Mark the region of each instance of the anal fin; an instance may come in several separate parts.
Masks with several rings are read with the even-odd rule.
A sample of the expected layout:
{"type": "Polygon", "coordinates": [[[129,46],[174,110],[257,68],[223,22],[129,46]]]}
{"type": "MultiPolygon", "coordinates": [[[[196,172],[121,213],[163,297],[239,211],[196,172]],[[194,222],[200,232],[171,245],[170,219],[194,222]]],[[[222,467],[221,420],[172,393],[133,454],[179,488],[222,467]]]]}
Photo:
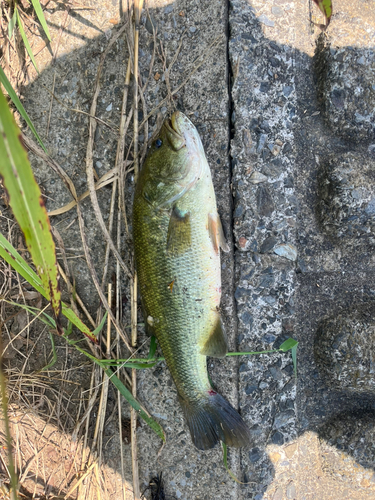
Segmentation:
{"type": "Polygon", "coordinates": [[[220,316],[218,314],[217,320],[209,336],[200,352],[202,355],[221,358],[221,357],[225,357],[228,351],[228,345],[227,336],[220,316]]]}
{"type": "Polygon", "coordinates": [[[229,252],[230,249],[226,241],[220,218],[218,214],[214,214],[208,213],[208,227],[209,233],[215,250],[218,254],[220,248],[225,252],[229,252]]]}
{"type": "Polygon", "coordinates": [[[172,253],[181,253],[187,250],[191,245],[191,228],[190,213],[181,210],[176,206],[174,206],[171,213],[168,230],[167,241],[167,250],[172,253]]]}

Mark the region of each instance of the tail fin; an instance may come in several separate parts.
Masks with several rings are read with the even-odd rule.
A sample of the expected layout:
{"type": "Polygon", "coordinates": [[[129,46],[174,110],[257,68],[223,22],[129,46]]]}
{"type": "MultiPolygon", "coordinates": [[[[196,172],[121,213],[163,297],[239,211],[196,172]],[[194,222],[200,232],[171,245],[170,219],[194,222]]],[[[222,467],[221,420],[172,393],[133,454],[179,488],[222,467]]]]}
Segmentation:
{"type": "Polygon", "coordinates": [[[197,401],[189,401],[179,397],[180,401],[190,432],[193,443],[199,449],[206,450],[214,447],[220,441],[224,442],[227,446],[238,447],[247,446],[250,442],[250,437],[248,428],[243,420],[236,410],[219,394],[212,390],[210,390],[205,398],[197,401]]]}

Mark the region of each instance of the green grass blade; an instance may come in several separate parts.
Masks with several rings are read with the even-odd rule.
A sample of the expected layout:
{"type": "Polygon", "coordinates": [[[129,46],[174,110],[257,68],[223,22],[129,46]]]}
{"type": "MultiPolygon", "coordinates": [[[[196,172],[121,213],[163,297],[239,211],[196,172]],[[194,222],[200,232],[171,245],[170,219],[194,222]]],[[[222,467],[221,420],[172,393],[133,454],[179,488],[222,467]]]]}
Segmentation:
{"type": "Polygon", "coordinates": [[[46,294],[42,286],[41,280],[37,275],[20,255],[0,232],[0,255],[4,260],[10,264],[12,268],[16,271],[31,285],[42,295],[46,298],[46,294]]]}
{"type": "Polygon", "coordinates": [[[228,473],[233,480],[239,484],[249,484],[247,483],[241,482],[232,472],[229,468],[228,466],[227,459],[227,453],[228,455],[227,447],[225,443],[221,442],[223,450],[223,463],[228,473]]]}
{"type": "Polygon", "coordinates": [[[83,349],[75,345],[76,349],[86,356],[102,368],[111,381],[118,390],[135,410],[138,414],[160,438],[164,441],[166,440],[164,432],[161,426],[144,411],[138,401],[134,398],[129,390],[125,386],[117,376],[102,362],[103,360],[98,359],[83,349]]]}
{"type": "Polygon", "coordinates": [[[278,349],[273,349],[271,350],[258,351],[242,352],[230,352],[225,355],[228,356],[234,356],[251,355],[255,355],[272,353],[277,352],[280,350],[278,349]]]}
{"type": "Polygon", "coordinates": [[[292,360],[293,360],[294,372],[295,378],[297,378],[297,345],[296,345],[291,348],[292,360]]]}
{"type": "MultiPolygon", "coordinates": [[[[31,285],[44,297],[48,299],[47,294],[42,285],[41,280],[14,248],[5,238],[0,232],[0,256],[7,262],[31,285]]],[[[97,340],[95,336],[91,331],[76,315],[66,304],[62,302],[62,314],[82,332],[86,336],[93,342],[97,343],[97,340]]]]}
{"type": "Polygon", "coordinates": [[[0,171],[4,188],[8,194],[10,206],[24,236],[27,248],[30,253],[47,295],[48,300],[50,300],[56,319],[58,331],[62,332],[58,319],[61,312],[61,294],[58,282],[58,272],[55,246],[51,231],[50,223],[40,189],[35,179],[24,147],[20,139],[21,134],[12,114],[9,109],[4,95],[0,90],[0,156],[1,160],[0,171]]]}
{"type": "Polygon", "coordinates": [[[126,359],[103,359],[101,362],[107,366],[120,366],[126,368],[144,369],[151,368],[161,361],[164,361],[164,358],[154,358],[150,359],[138,358],[130,358],[126,359]]]}
{"type": "Polygon", "coordinates": [[[49,31],[42,8],[40,4],[39,0],[31,0],[36,13],[38,18],[40,22],[49,41],[51,41],[51,37],[49,31]]]}
{"type": "Polygon", "coordinates": [[[97,338],[103,327],[107,318],[108,312],[109,311],[106,311],[98,327],[94,330],[93,335],[97,338]]]}
{"type": "Polygon", "coordinates": [[[166,440],[164,432],[161,426],[153,419],[147,415],[147,414],[141,407],[137,400],[133,397],[131,393],[116,375],[114,375],[110,368],[103,368],[106,374],[114,385],[124,397],[128,402],[136,411],[138,414],[161,439],[165,442],[166,440]]]}
{"type": "Polygon", "coordinates": [[[155,355],[157,345],[156,341],[156,337],[154,336],[151,337],[151,338],[149,354],[148,355],[148,359],[153,359],[155,355]]]}
{"type": "Polygon", "coordinates": [[[67,306],[63,301],[62,304],[62,314],[75,326],[87,337],[94,343],[98,343],[97,339],[93,333],[78,317],[74,312],[74,311],[67,306]]]}
{"type": "Polygon", "coordinates": [[[57,352],[56,352],[54,340],[53,335],[50,331],[49,333],[50,339],[51,340],[52,352],[52,358],[50,362],[45,366],[43,367],[41,371],[45,371],[49,369],[55,365],[57,360],[57,352]]]}
{"type": "Polygon", "coordinates": [[[26,122],[32,132],[42,148],[47,154],[47,151],[31,120],[30,119],[17,95],[6,76],[1,66],[0,67],[0,82],[4,87],[7,93],[19,112],[22,117],[26,122]]]}
{"type": "MultiPolygon", "coordinates": [[[[121,365],[125,367],[140,369],[153,367],[157,363],[166,359],[163,357],[155,358],[156,344],[156,337],[151,337],[150,351],[147,358],[139,358],[102,360],[106,363],[112,366],[121,365]]],[[[298,345],[297,341],[291,338],[289,338],[281,344],[280,348],[271,350],[242,352],[230,352],[225,355],[228,356],[237,356],[256,355],[273,353],[292,351],[292,357],[294,356],[298,345]]]]}
{"type": "MultiPolygon", "coordinates": [[[[165,435],[161,426],[144,411],[138,402],[120,380],[104,362],[112,360],[101,360],[92,355],[85,350],[77,346],[77,342],[73,341],[68,338],[69,332],[69,325],[68,330],[63,337],[69,345],[73,346],[92,361],[99,365],[110,379],[115,386],[139,415],[154,431],[164,442],[165,440],[165,435]]],[[[5,301],[14,306],[20,307],[26,310],[35,316],[39,314],[39,319],[49,327],[55,328],[56,326],[55,320],[47,314],[34,307],[9,301],[5,301]]],[[[46,370],[55,364],[57,357],[52,333],[50,331],[50,335],[52,346],[53,356],[51,361],[42,370],[46,370]]]]}
{"type": "Polygon", "coordinates": [[[283,352],[287,352],[287,351],[292,349],[298,345],[298,341],[297,341],[292,338],[289,338],[281,344],[279,350],[283,352]]]}
{"type": "Polygon", "coordinates": [[[9,22],[8,27],[8,34],[10,40],[12,37],[13,32],[16,22],[16,10],[15,10],[13,15],[9,22]]]}
{"type": "Polygon", "coordinates": [[[33,53],[24,30],[18,9],[15,7],[16,16],[17,20],[17,24],[26,49],[33,64],[35,68],[39,75],[39,72],[33,53]]]}

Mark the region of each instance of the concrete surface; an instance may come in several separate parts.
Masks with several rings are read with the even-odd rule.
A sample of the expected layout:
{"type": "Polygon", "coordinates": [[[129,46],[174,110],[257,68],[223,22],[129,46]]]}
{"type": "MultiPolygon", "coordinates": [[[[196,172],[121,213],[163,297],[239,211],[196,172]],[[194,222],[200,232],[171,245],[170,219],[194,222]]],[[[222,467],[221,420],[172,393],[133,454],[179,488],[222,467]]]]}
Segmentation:
{"type": "MultiPolygon", "coordinates": [[[[211,376],[219,391],[240,408],[254,438],[250,450],[230,450],[230,467],[245,485],[234,483],[223,467],[220,449],[200,453],[193,448],[176,397],[176,391],[164,364],[139,374],[139,398],[164,427],[168,441],[158,458],[160,440],[142,423],[138,429],[141,490],[157,472],[163,471],[167,498],[196,499],[232,498],[245,499],[367,499],[375,496],[373,435],[375,410],[373,393],[374,263],[374,67],[375,13],[371,1],[334,1],[334,15],[326,34],[310,26],[309,18],[322,23],[317,10],[306,1],[218,0],[162,0],[148,3],[151,21],[142,15],[140,63],[142,79],[146,81],[154,45],[152,24],[157,27],[158,52],[146,95],[148,112],[167,95],[164,58],[168,67],[182,38],[181,50],[169,76],[172,90],[194,69],[197,57],[205,53],[214,39],[219,36],[218,47],[182,89],[161,110],[164,114],[178,108],[190,116],[200,132],[211,167],[220,211],[232,252],[223,258],[223,315],[233,350],[251,351],[276,348],[288,337],[299,339],[297,382],[294,377],[290,354],[275,354],[230,360],[209,360],[211,376]],[[352,382],[353,377],[367,380],[366,390],[352,382]],[[354,358],[361,367],[358,377],[352,374],[354,358]],[[353,158],[348,174],[343,166],[347,157],[353,158]],[[328,218],[322,219],[322,203],[328,218]]],[[[120,8],[116,1],[86,2],[94,10],[77,10],[66,18],[55,65],[51,67],[51,55],[45,50],[36,58],[44,72],[24,92],[24,103],[53,156],[71,176],[79,192],[86,190],[84,159],[87,136],[87,119],[54,102],[47,139],[46,130],[50,97],[40,84],[53,89],[63,103],[88,112],[98,59],[120,18],[120,8]]],[[[127,60],[126,43],[123,38],[116,43],[106,61],[97,115],[117,127],[127,60]]],[[[114,165],[116,134],[100,124],[95,139],[95,166],[100,177],[114,165]]],[[[47,203],[50,210],[70,201],[63,184],[39,161],[33,160],[35,173],[51,200],[47,203]]],[[[88,200],[83,203],[90,248],[100,271],[105,248],[88,200]]],[[[74,270],[78,291],[93,312],[99,306],[83,259],[75,259],[74,270]]],[[[53,219],[75,256],[81,254],[77,222],[73,213],[53,219]]],[[[66,15],[63,4],[49,4],[46,14],[55,38],[66,15]]],[[[107,428],[109,466],[119,468],[117,429],[112,423],[107,428]]],[[[102,210],[108,212],[110,192],[106,187],[99,194],[102,210]]],[[[130,208],[133,184],[128,180],[126,196],[130,208]]],[[[130,473],[130,449],[127,445],[125,459],[130,473]]],[[[129,303],[124,304],[124,318],[129,318],[129,303]]],[[[122,293],[130,298],[125,279],[122,293]]],[[[129,414],[124,404],[124,419],[129,414]]]]}

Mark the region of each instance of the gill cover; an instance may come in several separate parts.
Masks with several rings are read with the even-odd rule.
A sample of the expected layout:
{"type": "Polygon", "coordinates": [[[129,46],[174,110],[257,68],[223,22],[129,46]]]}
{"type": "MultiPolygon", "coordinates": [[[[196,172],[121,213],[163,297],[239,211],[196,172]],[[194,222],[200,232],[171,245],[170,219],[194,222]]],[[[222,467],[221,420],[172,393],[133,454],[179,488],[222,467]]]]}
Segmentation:
{"type": "Polygon", "coordinates": [[[144,199],[156,208],[168,208],[194,186],[202,169],[202,163],[205,159],[204,152],[202,157],[200,149],[196,147],[198,138],[199,145],[201,145],[199,135],[193,124],[181,113],[177,111],[172,115],[171,120],[165,120],[160,132],[150,149],[140,175],[139,181],[144,199]]]}

